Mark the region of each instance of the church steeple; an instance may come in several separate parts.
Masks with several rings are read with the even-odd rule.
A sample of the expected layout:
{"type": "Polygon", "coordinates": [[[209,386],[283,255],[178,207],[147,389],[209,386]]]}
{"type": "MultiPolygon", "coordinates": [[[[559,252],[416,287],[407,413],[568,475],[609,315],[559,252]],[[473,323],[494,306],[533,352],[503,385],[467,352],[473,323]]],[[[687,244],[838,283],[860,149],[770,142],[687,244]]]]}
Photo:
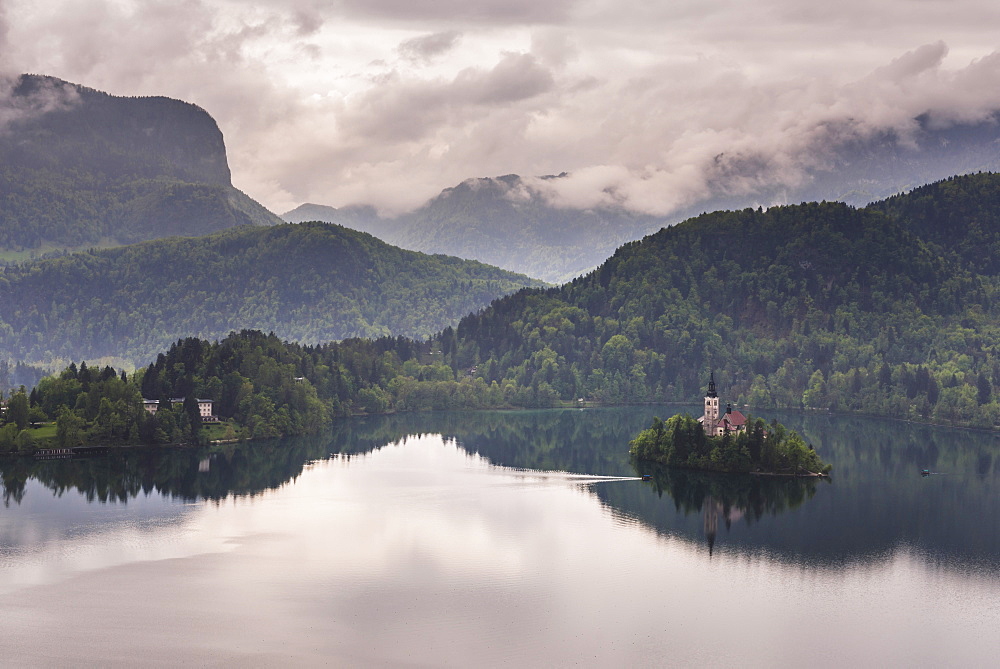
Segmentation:
{"type": "Polygon", "coordinates": [[[718,435],[719,410],[719,402],[714,379],[714,370],[711,374],[707,393],[704,400],[704,412],[702,421],[705,432],[712,437],[718,435]]]}

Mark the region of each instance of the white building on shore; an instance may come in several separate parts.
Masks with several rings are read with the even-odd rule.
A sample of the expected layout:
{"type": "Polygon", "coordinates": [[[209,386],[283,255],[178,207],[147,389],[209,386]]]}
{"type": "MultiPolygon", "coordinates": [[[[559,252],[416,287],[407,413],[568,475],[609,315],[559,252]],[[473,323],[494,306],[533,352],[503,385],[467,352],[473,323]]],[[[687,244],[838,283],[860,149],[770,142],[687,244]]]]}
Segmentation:
{"type": "MultiPolygon", "coordinates": [[[[199,414],[203,422],[215,422],[219,420],[213,413],[213,400],[209,399],[197,399],[199,414]]],[[[160,401],[153,399],[143,399],[143,407],[148,413],[155,414],[158,410],[160,401]]],[[[185,398],[172,398],[169,400],[172,406],[183,405],[185,398]]]]}

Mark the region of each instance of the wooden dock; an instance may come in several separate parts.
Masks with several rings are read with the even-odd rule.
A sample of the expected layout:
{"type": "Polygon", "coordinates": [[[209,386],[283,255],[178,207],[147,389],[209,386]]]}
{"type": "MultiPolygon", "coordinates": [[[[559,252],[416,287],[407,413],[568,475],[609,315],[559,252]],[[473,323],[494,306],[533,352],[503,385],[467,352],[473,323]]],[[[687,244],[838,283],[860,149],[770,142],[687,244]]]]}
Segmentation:
{"type": "Polygon", "coordinates": [[[107,446],[78,446],[80,447],[58,448],[47,448],[39,449],[34,452],[34,458],[41,460],[64,459],[70,459],[77,457],[101,454],[108,452],[112,448],[107,446]]]}

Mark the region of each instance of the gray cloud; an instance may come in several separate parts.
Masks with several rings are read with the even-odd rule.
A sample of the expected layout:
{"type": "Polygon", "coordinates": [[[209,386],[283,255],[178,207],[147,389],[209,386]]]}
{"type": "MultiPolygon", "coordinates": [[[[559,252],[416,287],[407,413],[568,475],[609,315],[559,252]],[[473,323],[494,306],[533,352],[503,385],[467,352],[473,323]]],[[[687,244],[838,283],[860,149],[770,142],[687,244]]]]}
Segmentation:
{"type": "Polygon", "coordinates": [[[568,19],[574,8],[582,3],[577,0],[547,0],[543,3],[536,0],[340,0],[335,6],[349,16],[375,18],[394,22],[403,21],[432,21],[488,23],[517,23],[526,24],[556,22],[568,19]]]}
{"type": "Polygon", "coordinates": [[[406,78],[394,73],[382,80],[341,115],[340,120],[344,131],[357,138],[397,141],[415,141],[428,136],[448,123],[451,131],[479,121],[484,115],[492,115],[510,105],[533,98],[552,88],[554,82],[551,74],[531,55],[508,53],[491,69],[475,68],[462,69],[452,80],[429,81],[406,78]]]}
{"type": "Polygon", "coordinates": [[[421,36],[404,41],[398,48],[399,53],[404,57],[412,61],[428,62],[434,58],[443,54],[452,49],[462,34],[454,30],[450,30],[421,36]]]}
{"type": "Polygon", "coordinates": [[[1000,106],[1000,55],[993,51],[1000,5],[963,0],[948,3],[856,0],[808,6],[797,0],[679,0],[665,4],[636,0],[416,0],[301,0],[69,1],[0,0],[0,71],[47,73],[120,95],[170,95],[207,108],[225,133],[235,184],[280,212],[307,200],[335,205],[370,202],[388,211],[406,210],[473,175],[572,173],[567,179],[529,184],[555,202],[578,207],[616,202],[642,211],[668,213],[716,193],[738,193],[798,184],[809,170],[824,164],[836,143],[889,131],[905,140],[921,114],[940,125],[985,119],[1000,106]]]}
{"type": "Polygon", "coordinates": [[[5,68],[8,61],[8,59],[4,57],[6,55],[9,27],[7,16],[7,10],[5,5],[0,2],[0,68],[5,68]]]}
{"type": "Polygon", "coordinates": [[[506,53],[494,68],[486,72],[476,69],[465,69],[459,73],[454,82],[457,89],[465,91],[464,95],[477,104],[500,105],[534,97],[550,89],[554,83],[552,75],[544,68],[539,65],[535,57],[529,54],[517,53],[506,53]]]}
{"type": "MultiPolygon", "coordinates": [[[[572,171],[567,179],[534,182],[533,186],[558,205],[581,207],[620,204],[651,213],[667,214],[715,195],[750,195],[764,190],[800,186],[810,170],[824,168],[833,151],[850,141],[889,132],[904,144],[917,130],[917,116],[925,115],[938,126],[987,120],[1000,106],[1000,55],[992,54],[954,72],[941,67],[948,50],[941,44],[931,44],[909,52],[859,79],[834,88],[824,83],[785,81],[763,85],[735,76],[712,83],[725,94],[699,96],[703,117],[694,121],[665,109],[659,123],[646,114],[640,127],[630,127],[600,136],[605,160],[572,171]]],[[[667,97],[668,92],[649,78],[623,88],[628,91],[617,99],[628,101],[616,116],[619,122],[641,113],[639,106],[651,106],[654,99],[667,97]]]]}
{"type": "Polygon", "coordinates": [[[70,107],[79,101],[79,95],[75,89],[49,80],[41,80],[30,89],[17,90],[19,77],[0,76],[0,133],[10,132],[12,124],[29,118],[70,107]]]}
{"type": "Polygon", "coordinates": [[[293,12],[292,19],[297,28],[297,34],[300,36],[308,36],[315,35],[322,27],[324,22],[322,16],[315,10],[304,8],[299,8],[293,12]]]}

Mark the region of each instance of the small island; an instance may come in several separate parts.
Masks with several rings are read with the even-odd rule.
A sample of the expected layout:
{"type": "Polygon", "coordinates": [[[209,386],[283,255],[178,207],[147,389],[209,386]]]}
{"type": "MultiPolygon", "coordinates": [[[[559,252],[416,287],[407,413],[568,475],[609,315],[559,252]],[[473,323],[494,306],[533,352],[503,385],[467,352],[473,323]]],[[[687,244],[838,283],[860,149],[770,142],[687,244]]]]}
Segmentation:
{"type": "Polygon", "coordinates": [[[689,414],[678,414],[665,421],[655,417],[650,428],[644,430],[630,442],[630,453],[636,460],[657,462],[668,466],[710,471],[791,476],[826,476],[833,466],[823,462],[812,448],[795,431],[789,431],[775,420],[768,424],[762,419],[749,419],[729,407],[721,418],[718,412],[719,401],[716,393],[713,373],[705,400],[705,415],[697,420],[689,414]]]}

